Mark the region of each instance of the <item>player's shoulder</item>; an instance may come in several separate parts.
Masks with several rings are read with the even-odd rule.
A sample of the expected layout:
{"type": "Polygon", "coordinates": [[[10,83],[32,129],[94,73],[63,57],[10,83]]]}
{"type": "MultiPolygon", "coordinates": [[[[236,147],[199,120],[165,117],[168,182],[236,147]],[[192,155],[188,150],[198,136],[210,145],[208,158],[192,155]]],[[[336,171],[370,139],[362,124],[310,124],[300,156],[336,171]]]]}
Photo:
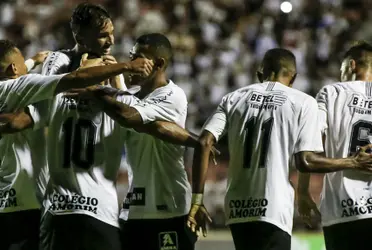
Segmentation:
{"type": "Polygon", "coordinates": [[[179,101],[187,101],[186,95],[183,89],[176,84],[171,80],[169,80],[168,84],[165,86],[159,89],[157,90],[159,91],[154,92],[154,94],[162,98],[178,100],[179,101]]]}
{"type": "Polygon", "coordinates": [[[320,93],[326,93],[330,95],[334,94],[335,95],[339,94],[343,92],[347,92],[352,91],[352,92],[364,90],[366,88],[372,88],[372,83],[368,82],[360,81],[347,81],[343,82],[337,82],[323,86],[319,92],[320,93]]]}

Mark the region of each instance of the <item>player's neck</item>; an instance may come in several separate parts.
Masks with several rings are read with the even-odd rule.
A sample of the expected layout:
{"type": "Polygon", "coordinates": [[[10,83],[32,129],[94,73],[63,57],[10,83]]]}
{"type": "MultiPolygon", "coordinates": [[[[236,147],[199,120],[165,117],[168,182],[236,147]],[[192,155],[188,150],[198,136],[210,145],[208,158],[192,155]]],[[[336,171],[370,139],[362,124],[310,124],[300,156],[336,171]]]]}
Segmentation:
{"type": "Polygon", "coordinates": [[[164,74],[160,74],[155,77],[154,78],[154,79],[147,83],[142,86],[141,85],[141,90],[139,93],[139,97],[140,99],[143,98],[152,92],[156,89],[167,85],[168,83],[167,79],[165,74],[163,73],[164,74]]]}
{"type": "Polygon", "coordinates": [[[364,71],[357,72],[357,73],[353,75],[353,79],[351,80],[356,81],[364,81],[371,82],[372,80],[372,72],[368,70],[364,71]]]}
{"type": "Polygon", "coordinates": [[[78,44],[77,43],[73,49],[73,51],[74,51],[79,54],[81,54],[89,52],[86,48],[78,44]]]}

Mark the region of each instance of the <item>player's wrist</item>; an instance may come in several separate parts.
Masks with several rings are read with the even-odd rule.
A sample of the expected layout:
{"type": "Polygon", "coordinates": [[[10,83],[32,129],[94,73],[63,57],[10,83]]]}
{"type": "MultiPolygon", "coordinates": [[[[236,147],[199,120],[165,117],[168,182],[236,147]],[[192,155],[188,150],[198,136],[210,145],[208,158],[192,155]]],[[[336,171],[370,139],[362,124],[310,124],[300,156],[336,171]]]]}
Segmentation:
{"type": "Polygon", "coordinates": [[[26,65],[28,71],[32,70],[34,68],[35,64],[35,60],[31,58],[29,60],[28,58],[25,62],[25,66],[26,65]]]}
{"type": "Polygon", "coordinates": [[[203,194],[201,193],[192,193],[192,198],[191,203],[194,205],[202,205],[203,203],[203,194]]]}

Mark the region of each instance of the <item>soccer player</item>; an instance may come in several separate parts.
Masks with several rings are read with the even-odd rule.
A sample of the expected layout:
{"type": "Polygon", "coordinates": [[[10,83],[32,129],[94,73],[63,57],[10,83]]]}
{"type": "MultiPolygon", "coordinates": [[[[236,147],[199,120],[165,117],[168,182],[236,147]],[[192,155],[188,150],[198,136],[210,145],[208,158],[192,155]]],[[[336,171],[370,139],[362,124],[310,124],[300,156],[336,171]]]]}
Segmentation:
{"type": "MultiPolygon", "coordinates": [[[[29,104],[51,98],[55,95],[75,87],[84,87],[102,82],[114,76],[128,71],[146,75],[152,70],[152,61],[141,58],[133,62],[83,69],[67,74],[52,76],[43,76],[36,74],[27,74],[27,70],[23,56],[19,49],[11,42],[7,40],[0,40],[0,113],[10,113],[25,108],[27,113],[33,113],[32,108],[26,108],[29,104]]],[[[1,136],[0,143],[1,164],[0,169],[0,215],[2,242],[2,249],[9,249],[16,245],[23,249],[38,249],[38,231],[40,214],[39,210],[40,206],[35,194],[35,188],[32,176],[33,171],[29,146],[22,133],[1,136]]],[[[89,61],[82,61],[83,66],[88,67],[89,61]]]]}
{"type": "Polygon", "coordinates": [[[242,88],[226,95],[222,100],[216,111],[205,124],[200,140],[200,150],[195,150],[192,179],[193,189],[192,207],[189,213],[188,225],[194,230],[196,226],[202,227],[207,214],[205,209],[202,205],[202,197],[209,159],[209,150],[224,134],[228,133],[228,144],[230,156],[227,191],[225,202],[226,221],[231,230],[236,250],[248,249],[290,249],[293,215],[294,191],[289,180],[289,164],[293,155],[298,169],[304,172],[330,172],[345,169],[360,169],[371,166],[372,157],[365,153],[366,148],[356,156],[344,159],[327,159],[313,152],[322,152],[323,148],[317,118],[317,105],[315,99],[297,90],[291,88],[296,76],[296,64],[294,55],[288,50],[277,48],[266,52],[262,65],[262,71],[259,75],[261,83],[242,88]]]}
{"type": "MultiPolygon", "coordinates": [[[[325,153],[327,157],[346,157],[354,154],[358,151],[358,147],[371,143],[372,119],[371,115],[372,109],[372,45],[364,42],[360,42],[348,50],[343,58],[341,69],[341,82],[325,86],[320,91],[317,96],[319,111],[319,120],[324,139],[325,153]]],[[[321,197],[320,208],[322,223],[327,250],[366,249],[365,240],[369,235],[369,229],[372,225],[372,192],[371,187],[372,175],[357,171],[346,170],[325,175],[321,197]]],[[[308,191],[310,176],[302,175],[299,182],[299,211],[306,218],[310,218],[310,212],[317,209],[308,191]]]]}
{"type": "MultiPolygon", "coordinates": [[[[50,53],[43,66],[42,75],[52,75],[70,72],[79,67],[81,58],[84,53],[89,53],[89,58],[102,58],[104,64],[113,64],[117,62],[114,57],[110,55],[111,47],[114,43],[114,38],[113,33],[114,29],[112,21],[109,14],[102,6],[89,3],[81,3],[75,8],[71,17],[70,25],[76,44],[73,49],[61,50],[50,53]]],[[[29,133],[30,138],[30,142],[37,142],[40,146],[32,148],[32,154],[33,158],[37,164],[42,166],[40,175],[37,183],[41,194],[45,193],[47,182],[49,178],[49,171],[46,162],[46,150],[41,147],[41,144],[46,141],[44,128],[40,128],[29,133]]],[[[119,75],[110,79],[108,83],[113,87],[120,89],[126,89],[123,76],[119,75]]],[[[45,108],[49,104],[46,102],[36,104],[38,108],[45,108]]]]}
{"type": "MultiPolygon", "coordinates": [[[[127,161],[130,168],[129,173],[130,188],[122,208],[120,215],[122,234],[123,249],[172,249],[189,250],[193,249],[197,237],[185,225],[191,201],[191,188],[188,181],[183,161],[184,148],[178,145],[169,144],[147,135],[128,131],[125,143],[127,161]]],[[[131,52],[132,61],[138,58],[147,58],[154,61],[154,69],[150,77],[130,76],[130,82],[141,86],[141,90],[135,95],[141,99],[137,104],[131,106],[119,102],[113,98],[99,94],[99,91],[92,90],[96,103],[101,105],[104,111],[123,126],[128,127],[134,127],[160,120],[173,122],[184,128],[187,112],[187,100],[183,90],[166,77],[166,69],[172,57],[172,48],[168,39],[162,34],[155,33],[139,36],[131,52]]]]}

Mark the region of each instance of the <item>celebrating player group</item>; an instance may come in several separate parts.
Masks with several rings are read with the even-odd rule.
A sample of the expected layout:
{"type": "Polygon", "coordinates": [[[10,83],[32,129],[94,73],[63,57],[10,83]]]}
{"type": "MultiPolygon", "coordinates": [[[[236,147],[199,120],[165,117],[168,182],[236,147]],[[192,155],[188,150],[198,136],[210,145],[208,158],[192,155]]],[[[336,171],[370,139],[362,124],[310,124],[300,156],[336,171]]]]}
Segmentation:
{"type": "Polygon", "coordinates": [[[291,160],[301,173],[298,189],[299,210],[304,219],[309,219],[313,210],[319,212],[308,191],[311,173],[326,173],[321,204],[321,212],[327,250],[360,249],[365,246],[362,237],[368,237],[372,214],[372,156],[369,152],[372,127],[372,46],[366,43],[358,43],[346,52],[341,68],[341,82],[325,86],[315,99],[297,90],[291,88],[296,79],[296,58],[290,51],[278,48],[267,51],[257,73],[260,82],[237,90],[224,96],[218,108],[207,121],[199,138],[195,137],[184,129],[187,115],[187,99],[184,91],[167,77],[166,70],[173,57],[172,47],[166,36],[158,33],[144,34],[137,38],[128,62],[118,62],[111,54],[114,27],[108,12],[99,5],[84,3],[76,7],[71,17],[71,28],[76,44],[75,48],[51,52],[45,51],[26,61],[15,44],[8,40],[0,40],[0,215],[1,249],[54,250],[193,250],[200,232],[206,237],[206,224],[211,220],[203,202],[203,194],[210,156],[216,153],[214,145],[227,133],[230,158],[225,206],[226,221],[231,231],[236,249],[273,250],[290,250],[295,192],[289,180],[291,160]],[[123,149],[126,153],[130,186],[126,197],[117,197],[116,180],[123,149]],[[192,172],[192,187],[188,180],[183,161],[184,146],[195,148],[192,172]],[[29,69],[43,63],[42,74],[28,74],[29,69]]]}

